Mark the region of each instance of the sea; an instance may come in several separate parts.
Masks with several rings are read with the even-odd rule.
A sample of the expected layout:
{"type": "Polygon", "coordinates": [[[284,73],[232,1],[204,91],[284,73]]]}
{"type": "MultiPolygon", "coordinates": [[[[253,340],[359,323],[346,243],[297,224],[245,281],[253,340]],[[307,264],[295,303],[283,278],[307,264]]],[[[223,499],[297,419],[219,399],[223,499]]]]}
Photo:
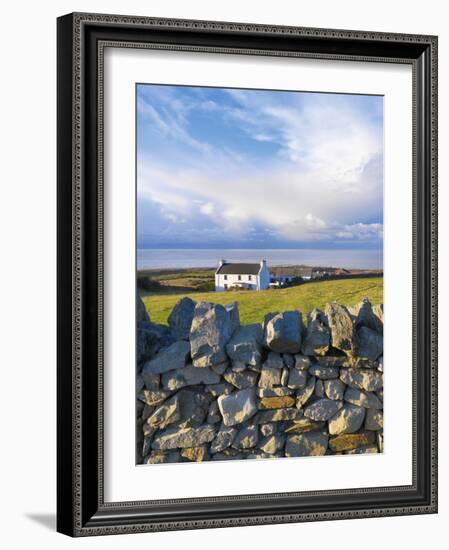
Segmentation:
{"type": "Polygon", "coordinates": [[[339,267],[349,269],[383,269],[383,255],[382,250],[373,250],[301,249],[137,249],[137,269],[165,269],[201,267],[216,267],[221,259],[231,262],[244,262],[255,263],[264,258],[270,266],[302,265],[328,267],[339,267]]]}

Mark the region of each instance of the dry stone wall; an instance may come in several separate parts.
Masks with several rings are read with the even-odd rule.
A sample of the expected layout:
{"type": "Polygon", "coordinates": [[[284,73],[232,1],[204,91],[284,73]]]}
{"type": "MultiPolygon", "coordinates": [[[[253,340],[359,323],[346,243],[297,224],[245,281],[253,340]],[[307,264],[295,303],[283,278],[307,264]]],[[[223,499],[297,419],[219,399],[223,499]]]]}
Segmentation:
{"type": "Polygon", "coordinates": [[[240,325],[237,303],[225,306],[183,298],[176,304],[168,319],[168,326],[153,324],[139,297],[137,308],[137,462],[146,464],[214,460],[312,456],[335,454],[376,453],[383,451],[383,305],[372,306],[367,299],[352,307],[329,302],[324,312],[315,309],[307,315],[305,325],[300,311],[274,312],[266,315],[260,324],[240,325]]]}

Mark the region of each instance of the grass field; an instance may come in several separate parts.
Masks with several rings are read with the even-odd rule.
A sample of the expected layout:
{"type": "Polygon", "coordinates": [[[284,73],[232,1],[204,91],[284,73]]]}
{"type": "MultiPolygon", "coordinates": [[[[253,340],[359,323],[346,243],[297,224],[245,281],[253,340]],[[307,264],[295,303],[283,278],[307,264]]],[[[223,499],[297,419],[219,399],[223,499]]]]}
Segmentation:
{"type": "Polygon", "coordinates": [[[218,293],[214,292],[194,292],[182,294],[150,294],[142,293],[142,297],[153,322],[166,324],[168,316],[176,302],[183,296],[188,296],[197,301],[207,301],[215,303],[226,304],[234,301],[238,301],[241,324],[247,324],[261,322],[265,313],[272,311],[283,311],[297,309],[305,313],[315,308],[324,309],[326,302],[336,301],[344,305],[353,305],[366,296],[374,304],[383,303],[383,277],[377,277],[367,278],[338,280],[314,282],[283,289],[272,289],[258,292],[244,291],[238,291],[218,293]]]}

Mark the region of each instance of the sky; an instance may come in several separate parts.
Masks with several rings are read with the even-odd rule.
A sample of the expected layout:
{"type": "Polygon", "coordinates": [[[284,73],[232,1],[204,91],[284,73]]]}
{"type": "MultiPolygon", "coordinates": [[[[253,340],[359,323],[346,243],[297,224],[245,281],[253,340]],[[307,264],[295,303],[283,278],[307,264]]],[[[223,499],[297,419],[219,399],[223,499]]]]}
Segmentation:
{"type": "Polygon", "coordinates": [[[383,236],[383,97],[302,92],[191,87],[139,84],[136,91],[137,141],[137,228],[138,248],[252,248],[381,249],[383,236]]]}

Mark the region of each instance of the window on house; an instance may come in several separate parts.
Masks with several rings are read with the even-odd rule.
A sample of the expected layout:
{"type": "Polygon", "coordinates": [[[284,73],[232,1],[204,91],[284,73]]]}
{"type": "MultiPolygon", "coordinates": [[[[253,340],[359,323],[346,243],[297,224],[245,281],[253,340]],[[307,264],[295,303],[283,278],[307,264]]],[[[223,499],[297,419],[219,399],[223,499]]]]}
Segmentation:
{"type": "Polygon", "coordinates": [[[228,285],[226,284],[224,284],[224,288],[227,289],[228,287],[228,285]]]}
{"type": "Polygon", "coordinates": [[[251,281],[252,280],[252,276],[250,275],[248,275],[248,280],[251,281]]]}
{"type": "Polygon", "coordinates": [[[224,275],[224,280],[227,280],[227,275],[224,275]]]}
{"type": "Polygon", "coordinates": [[[240,282],[241,278],[241,275],[238,275],[238,279],[240,282]]]}

